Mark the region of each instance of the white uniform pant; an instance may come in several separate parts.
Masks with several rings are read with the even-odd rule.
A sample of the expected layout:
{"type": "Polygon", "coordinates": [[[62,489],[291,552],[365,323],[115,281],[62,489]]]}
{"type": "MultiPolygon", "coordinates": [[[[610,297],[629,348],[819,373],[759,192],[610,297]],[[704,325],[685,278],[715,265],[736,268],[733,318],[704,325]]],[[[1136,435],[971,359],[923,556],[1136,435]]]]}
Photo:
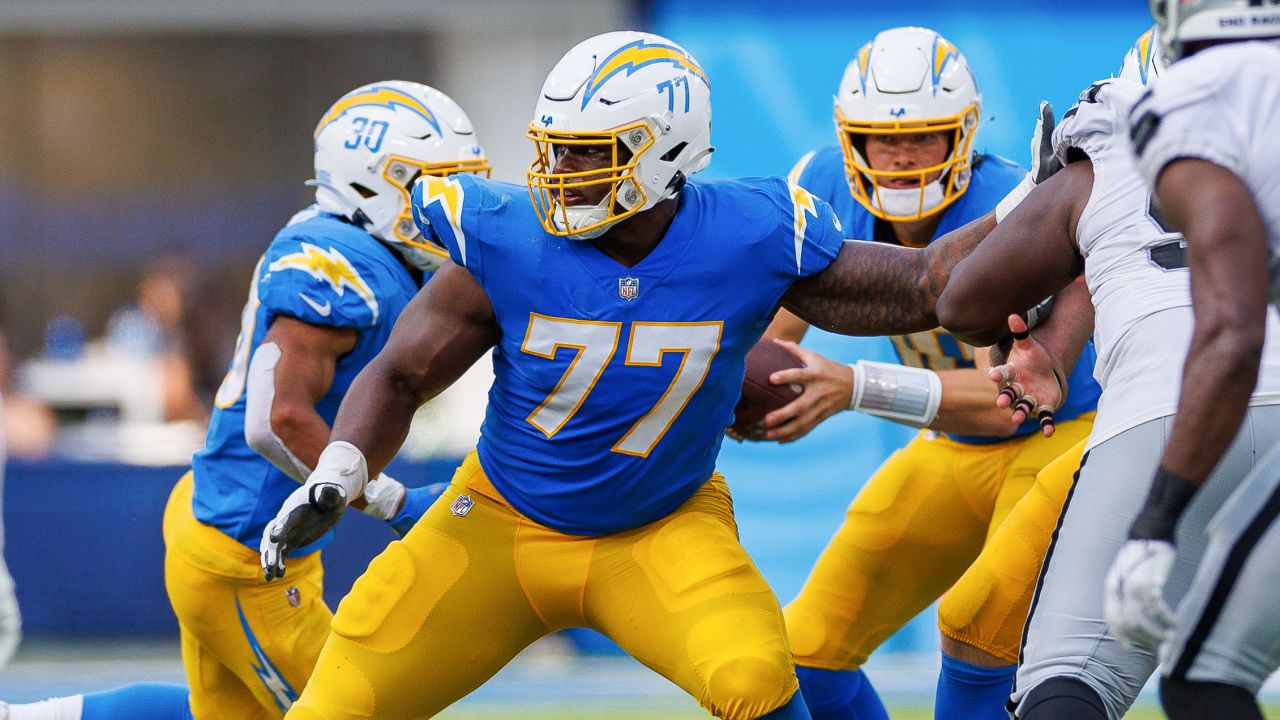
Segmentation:
{"type": "MultiPolygon", "coordinates": [[[[1103,605],[1104,579],[1150,489],[1151,480],[1173,423],[1173,415],[1140,424],[1099,444],[1086,453],[1045,559],[1027,620],[1011,704],[1016,708],[1033,688],[1051,677],[1076,678],[1099,693],[1112,720],[1121,719],[1157,665],[1156,648],[1140,648],[1126,653],[1107,631],[1103,605]]],[[[1280,438],[1280,406],[1252,407],[1227,453],[1185,512],[1177,529],[1178,558],[1165,589],[1165,598],[1174,608],[1188,591],[1207,544],[1206,528],[1212,516],[1280,438]]]]}

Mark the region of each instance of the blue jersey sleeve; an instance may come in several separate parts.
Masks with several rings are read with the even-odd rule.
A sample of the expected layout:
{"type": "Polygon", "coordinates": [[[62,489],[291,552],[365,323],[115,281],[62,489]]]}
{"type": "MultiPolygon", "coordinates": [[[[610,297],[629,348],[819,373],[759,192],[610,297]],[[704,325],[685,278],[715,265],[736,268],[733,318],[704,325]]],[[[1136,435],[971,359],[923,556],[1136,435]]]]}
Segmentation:
{"type": "Polygon", "coordinates": [[[376,324],[382,311],[375,288],[380,267],[345,245],[307,236],[284,236],[277,238],[268,249],[260,266],[257,288],[258,301],[273,314],[287,315],[311,324],[362,329],[376,324]]]}
{"type": "Polygon", "coordinates": [[[480,233],[476,233],[474,225],[478,216],[477,208],[484,203],[489,194],[486,187],[472,175],[461,174],[445,177],[425,176],[415,184],[412,194],[412,211],[414,220],[424,237],[446,250],[454,263],[466,267],[479,282],[482,275],[482,255],[480,233]]]}
{"type": "Polygon", "coordinates": [[[792,246],[788,250],[788,259],[793,262],[796,277],[806,277],[823,270],[833,261],[843,245],[844,235],[842,226],[832,207],[826,202],[811,193],[798,184],[789,182],[785,186],[786,200],[782,203],[784,213],[790,215],[790,227],[792,231],[792,246]]]}

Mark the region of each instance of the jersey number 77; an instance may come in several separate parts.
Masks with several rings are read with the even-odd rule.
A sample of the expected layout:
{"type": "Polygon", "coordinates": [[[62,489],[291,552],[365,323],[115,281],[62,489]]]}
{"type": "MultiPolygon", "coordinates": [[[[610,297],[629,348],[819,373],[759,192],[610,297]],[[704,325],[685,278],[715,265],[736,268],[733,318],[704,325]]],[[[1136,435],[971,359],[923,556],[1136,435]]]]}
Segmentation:
{"type": "MultiPolygon", "coordinates": [[[[630,323],[625,360],[627,366],[661,367],[664,353],[681,353],[683,357],[674,377],[657,403],[616,442],[611,451],[645,458],[661,439],[705,379],[710,365],[719,349],[724,322],[634,322],[630,323]]],[[[552,360],[562,347],[574,350],[575,356],[554,389],[526,420],[550,439],[572,418],[595,387],[617,350],[624,323],[561,318],[531,313],[521,352],[552,360]]]]}

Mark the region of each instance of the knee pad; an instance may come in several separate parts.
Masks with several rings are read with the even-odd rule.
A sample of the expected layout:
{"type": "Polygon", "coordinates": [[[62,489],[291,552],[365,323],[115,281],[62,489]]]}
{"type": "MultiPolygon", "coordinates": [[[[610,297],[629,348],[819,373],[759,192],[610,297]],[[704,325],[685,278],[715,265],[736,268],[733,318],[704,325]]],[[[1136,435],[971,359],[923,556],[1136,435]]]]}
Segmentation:
{"type": "Polygon", "coordinates": [[[1017,717],[1021,720],[1109,720],[1103,700],[1096,691],[1081,680],[1065,677],[1054,677],[1045,681],[1030,691],[1022,702],[1017,717]]]}
{"type": "Polygon", "coordinates": [[[1199,682],[1162,677],[1160,683],[1160,696],[1162,705],[1171,720],[1207,720],[1213,718],[1231,718],[1235,720],[1265,720],[1252,693],[1242,687],[1220,682],[1199,682]]]}
{"type": "Polygon", "coordinates": [[[756,657],[738,657],[722,663],[711,672],[707,679],[710,708],[715,715],[726,720],[751,720],[762,716],[784,705],[799,689],[790,667],[756,657]]]}

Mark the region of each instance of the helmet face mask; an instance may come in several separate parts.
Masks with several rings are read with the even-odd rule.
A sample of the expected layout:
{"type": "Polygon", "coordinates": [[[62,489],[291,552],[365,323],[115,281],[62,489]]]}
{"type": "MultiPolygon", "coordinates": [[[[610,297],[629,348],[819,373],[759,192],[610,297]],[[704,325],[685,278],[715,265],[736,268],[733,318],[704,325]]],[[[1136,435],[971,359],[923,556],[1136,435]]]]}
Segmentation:
{"type": "Polygon", "coordinates": [[[526,175],[532,204],[545,231],[553,235],[583,240],[601,236],[614,224],[644,211],[677,194],[688,176],[705,168],[710,156],[710,87],[702,70],[685,49],[660,36],[636,32],[612,32],[590,38],[571,49],[555,66],[546,79],[526,136],[535,143],[536,156],[526,175]],[[582,152],[597,147],[592,163],[562,157],[567,152],[582,152]],[[599,202],[566,203],[573,194],[593,199],[607,188],[599,202]]]}
{"type": "Polygon", "coordinates": [[[444,249],[424,239],[413,219],[411,208],[412,187],[421,176],[443,177],[459,173],[468,173],[489,177],[491,173],[491,167],[486,158],[443,162],[425,162],[408,157],[394,155],[378,160],[376,164],[381,166],[381,174],[386,183],[397,190],[400,197],[399,210],[393,223],[380,237],[389,243],[400,244],[415,251],[412,255],[426,261],[428,266],[415,260],[414,265],[424,270],[433,270],[449,256],[444,249]],[[429,257],[421,257],[423,252],[429,257]]]}
{"type": "Polygon", "coordinates": [[[535,209],[549,233],[589,240],[604,233],[609,226],[638,212],[643,208],[648,197],[636,174],[638,160],[654,143],[654,132],[647,122],[642,120],[606,131],[568,134],[550,133],[532,126],[526,135],[535,142],[537,157],[528,172],[528,182],[535,209]],[[599,168],[567,172],[556,172],[559,159],[567,149],[599,148],[610,157],[608,163],[599,168]],[[567,205],[564,201],[566,192],[576,190],[592,196],[602,185],[608,189],[598,203],[587,205],[567,205]]]}
{"type": "Polygon", "coordinates": [[[435,269],[448,257],[445,251],[422,237],[411,217],[411,192],[414,182],[423,175],[445,176],[463,171],[488,176],[491,167],[476,140],[469,119],[458,105],[442,93],[422,84],[400,81],[383,81],[358,88],[337,101],[320,121],[315,132],[315,179],[307,183],[317,188],[317,206],[324,212],[346,217],[401,254],[411,264],[427,272],[435,269]]]}
{"type": "Polygon", "coordinates": [[[853,197],[877,218],[895,222],[918,220],[941,212],[966,192],[971,176],[972,146],[981,111],[981,98],[965,59],[952,44],[930,29],[904,26],[885,31],[861,48],[845,71],[834,104],[835,125],[843,153],[847,180],[853,197]],[[864,149],[869,136],[947,133],[950,151],[943,162],[904,170],[873,168],[864,149]],[[886,187],[901,178],[917,179],[916,187],[905,189],[886,187]],[[933,174],[938,179],[925,182],[933,174]]]}
{"type": "Polygon", "coordinates": [[[920,219],[939,212],[960,197],[967,188],[970,176],[973,132],[978,122],[978,109],[975,103],[959,117],[914,123],[871,123],[851,121],[836,107],[836,121],[843,153],[846,173],[853,196],[876,216],[889,221],[907,221],[920,219]],[[887,135],[909,135],[922,133],[945,133],[948,139],[948,156],[940,163],[904,170],[876,170],[867,158],[866,143],[869,137],[887,135]],[[901,178],[916,180],[918,188],[893,191],[880,181],[892,181],[901,178]]]}

